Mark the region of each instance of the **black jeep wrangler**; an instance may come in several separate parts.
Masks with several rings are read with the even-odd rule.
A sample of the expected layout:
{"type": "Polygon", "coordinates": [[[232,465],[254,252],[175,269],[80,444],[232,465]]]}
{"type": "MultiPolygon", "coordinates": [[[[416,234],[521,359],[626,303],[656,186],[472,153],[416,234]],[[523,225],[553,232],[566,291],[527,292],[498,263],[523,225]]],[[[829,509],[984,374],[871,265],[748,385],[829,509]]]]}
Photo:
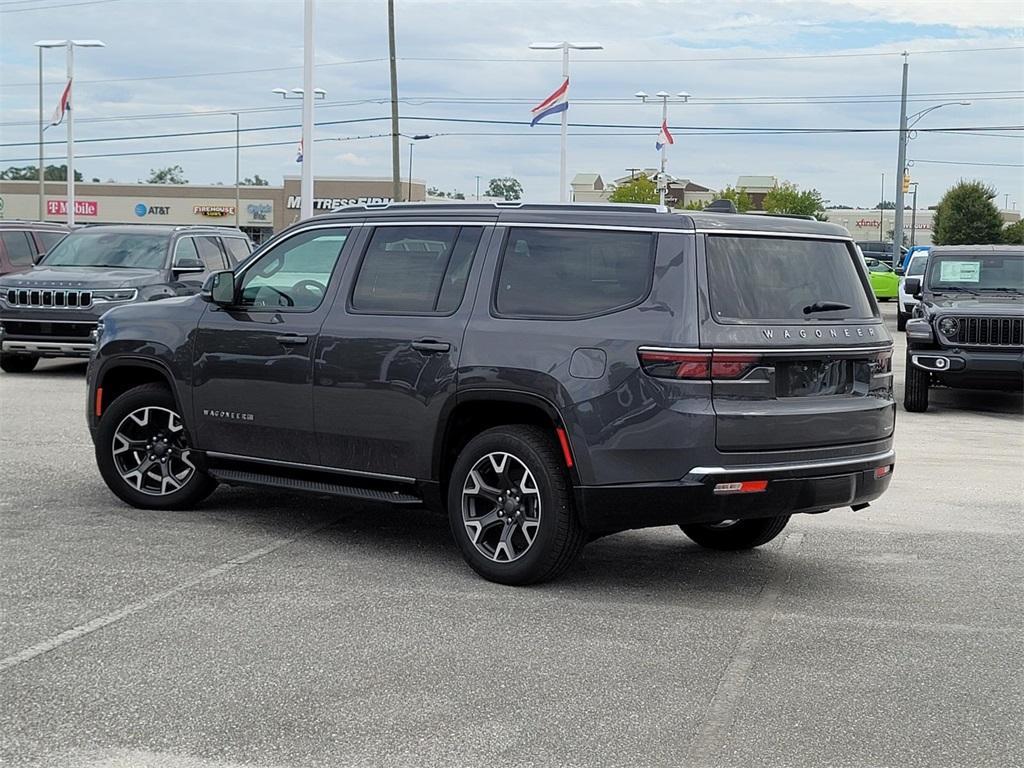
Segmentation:
{"type": "Polygon", "coordinates": [[[220,227],[153,225],[105,225],[80,228],[61,238],[29,271],[0,277],[0,369],[8,373],[29,373],[41,358],[88,357],[92,352],[97,321],[104,312],[116,306],[198,293],[207,274],[230,267],[247,258],[253,248],[247,236],[236,228],[220,227]]]}
{"type": "Polygon", "coordinates": [[[756,547],[778,536],[793,513],[863,506],[885,492],[894,469],[891,343],[852,240],[841,226],[793,219],[704,213],[682,215],[652,206],[443,205],[357,207],[303,221],[277,235],[236,270],[211,274],[201,295],[122,307],[104,314],[88,375],[87,413],[100,472],[111,490],[129,504],[148,509],[190,508],[221,483],[261,485],[446,510],[454,537],[467,562],[485,579],[523,585],[553,577],[568,567],[588,539],[623,529],[675,524],[702,546],[726,550],[756,547]]]}
{"type": "Polygon", "coordinates": [[[920,412],[928,409],[930,387],[936,385],[958,388],[1019,391],[1024,387],[1024,246],[970,245],[932,247],[924,277],[906,277],[906,292],[920,299],[906,325],[907,353],[904,405],[908,411],[920,412]]]}

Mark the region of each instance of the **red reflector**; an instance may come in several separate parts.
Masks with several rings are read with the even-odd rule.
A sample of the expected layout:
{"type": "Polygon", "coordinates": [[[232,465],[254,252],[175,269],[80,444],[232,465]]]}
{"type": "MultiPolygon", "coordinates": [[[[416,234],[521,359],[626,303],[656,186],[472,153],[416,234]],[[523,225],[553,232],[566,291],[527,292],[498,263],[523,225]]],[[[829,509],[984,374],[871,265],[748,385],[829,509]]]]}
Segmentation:
{"type": "Polygon", "coordinates": [[[884,477],[889,474],[892,470],[892,465],[886,465],[875,469],[874,474],[875,478],[878,479],[884,477]]]}
{"type": "Polygon", "coordinates": [[[566,467],[571,469],[573,466],[573,461],[567,435],[564,429],[560,428],[556,428],[556,432],[563,454],[566,467]]]}
{"type": "Polygon", "coordinates": [[[103,399],[103,391],[102,387],[98,387],[96,391],[95,400],[95,415],[98,417],[102,415],[103,399]]]}
{"type": "Polygon", "coordinates": [[[722,483],[716,484],[714,488],[714,493],[719,494],[746,493],[751,493],[762,492],[766,490],[768,482],[767,480],[754,480],[740,482],[722,483]]]}

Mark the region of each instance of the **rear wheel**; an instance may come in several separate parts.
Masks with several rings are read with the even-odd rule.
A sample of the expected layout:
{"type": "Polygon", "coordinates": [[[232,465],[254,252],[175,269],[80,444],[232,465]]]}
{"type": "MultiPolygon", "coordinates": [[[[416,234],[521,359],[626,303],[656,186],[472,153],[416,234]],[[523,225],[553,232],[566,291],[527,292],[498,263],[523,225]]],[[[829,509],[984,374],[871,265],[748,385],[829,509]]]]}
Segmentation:
{"type": "Polygon", "coordinates": [[[741,520],[727,520],[716,523],[685,525],[679,527],[694,542],[706,548],[724,551],[732,551],[750,549],[765,544],[777,537],[787,525],[790,515],[773,517],[741,520]]]}
{"type": "Polygon", "coordinates": [[[912,364],[909,351],[906,358],[905,384],[903,404],[905,409],[910,412],[923,412],[927,410],[929,402],[929,388],[931,375],[927,372],[919,369],[912,364]]]}
{"type": "Polygon", "coordinates": [[[559,575],[573,563],[585,542],[585,534],[574,511],[569,481],[552,438],[537,426],[517,425],[490,429],[473,438],[460,453],[451,474],[448,495],[448,513],[451,530],[466,562],[483,578],[503,584],[526,585],[551,579],[559,575]]]}
{"type": "Polygon", "coordinates": [[[173,396],[167,388],[159,384],[145,384],[132,389],[118,397],[107,407],[99,421],[95,437],[95,454],[100,473],[112,492],[130,505],[144,509],[185,509],[194,506],[214,490],[217,483],[193,464],[188,435],[173,396]]]}
{"type": "Polygon", "coordinates": [[[904,331],[905,333],[907,321],[909,319],[909,315],[905,314],[902,312],[898,312],[897,319],[897,327],[898,331],[904,331]]]}
{"type": "Polygon", "coordinates": [[[0,355],[0,369],[8,373],[27,373],[32,371],[36,366],[39,360],[38,355],[0,355]]]}

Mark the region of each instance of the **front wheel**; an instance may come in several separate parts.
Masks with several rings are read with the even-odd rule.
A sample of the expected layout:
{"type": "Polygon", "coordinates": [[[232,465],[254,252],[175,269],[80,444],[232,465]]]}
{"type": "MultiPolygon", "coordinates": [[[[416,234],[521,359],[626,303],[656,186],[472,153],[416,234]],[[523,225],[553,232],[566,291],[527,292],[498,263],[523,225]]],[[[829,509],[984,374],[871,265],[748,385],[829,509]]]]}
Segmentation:
{"type": "Polygon", "coordinates": [[[115,399],[102,414],[95,434],[95,454],[100,473],[110,490],[129,505],[144,509],[186,509],[192,507],[211,493],[218,484],[193,463],[189,438],[173,396],[167,388],[158,384],[145,384],[132,389],[115,399]]]}
{"type": "Polygon", "coordinates": [[[903,404],[905,409],[910,412],[923,412],[927,410],[929,402],[929,389],[931,376],[928,372],[915,367],[912,363],[909,352],[906,358],[905,383],[903,404]]]}
{"type": "Polygon", "coordinates": [[[897,330],[905,332],[906,328],[907,320],[909,319],[909,315],[903,313],[898,311],[897,320],[897,330]]]}
{"type": "Polygon", "coordinates": [[[460,453],[451,474],[448,493],[448,512],[451,531],[467,563],[483,578],[507,585],[523,585],[541,582],[558,576],[573,563],[585,542],[585,533],[576,516],[569,481],[551,436],[536,426],[516,425],[490,429],[474,437],[460,453]]]}
{"type": "Polygon", "coordinates": [[[790,518],[789,514],[775,517],[740,520],[727,520],[716,523],[681,525],[681,530],[694,542],[706,548],[723,551],[731,551],[751,549],[769,542],[778,536],[786,526],[790,518]]]}
{"type": "Polygon", "coordinates": [[[9,373],[27,373],[33,371],[39,360],[39,355],[0,355],[0,370],[9,373]]]}

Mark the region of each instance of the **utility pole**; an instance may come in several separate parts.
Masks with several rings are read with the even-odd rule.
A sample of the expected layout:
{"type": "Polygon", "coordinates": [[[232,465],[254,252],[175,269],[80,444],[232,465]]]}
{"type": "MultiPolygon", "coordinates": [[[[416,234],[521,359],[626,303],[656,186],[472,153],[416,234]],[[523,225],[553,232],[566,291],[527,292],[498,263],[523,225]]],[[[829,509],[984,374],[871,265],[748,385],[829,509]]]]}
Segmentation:
{"type": "Polygon", "coordinates": [[[240,219],[240,114],[236,112],[234,113],[236,125],[235,136],[236,141],[235,154],[235,226],[238,227],[240,219]]]}
{"type": "Polygon", "coordinates": [[[391,104],[392,175],[393,188],[392,195],[393,201],[398,202],[402,199],[401,193],[399,131],[398,97],[395,31],[394,0],[388,0],[388,22],[391,104]]]}
{"type": "Polygon", "coordinates": [[[903,52],[903,58],[901,104],[896,187],[892,261],[893,267],[901,263],[901,249],[903,240],[904,206],[903,178],[906,170],[907,120],[907,102],[909,53],[903,52]]]}
{"type": "Polygon", "coordinates": [[[316,96],[314,91],[313,78],[314,46],[314,0],[305,0],[304,17],[303,84],[302,119],[302,162],[300,186],[300,218],[304,220],[313,217],[314,184],[314,174],[313,107],[316,96]]]}
{"type": "Polygon", "coordinates": [[[44,116],[43,93],[43,47],[38,45],[38,68],[39,74],[38,107],[39,117],[38,134],[38,152],[39,156],[38,177],[39,196],[38,205],[38,219],[41,221],[45,220],[45,212],[44,145],[44,116]]]}
{"type": "Polygon", "coordinates": [[[624,169],[627,170],[630,174],[630,179],[631,181],[635,179],[635,176],[636,172],[642,170],[641,168],[628,168],[624,169]]]}
{"type": "Polygon", "coordinates": [[[884,206],[885,174],[883,170],[881,174],[881,199],[879,205],[880,220],[879,227],[879,241],[884,243],[884,233],[883,229],[884,223],[884,206]]]}
{"type": "Polygon", "coordinates": [[[916,244],[916,219],[918,182],[912,182],[913,190],[912,205],[911,238],[910,243],[912,247],[916,244]]]}
{"type": "Polygon", "coordinates": [[[476,201],[479,202],[480,198],[480,179],[481,179],[480,175],[476,175],[476,201]]]}

